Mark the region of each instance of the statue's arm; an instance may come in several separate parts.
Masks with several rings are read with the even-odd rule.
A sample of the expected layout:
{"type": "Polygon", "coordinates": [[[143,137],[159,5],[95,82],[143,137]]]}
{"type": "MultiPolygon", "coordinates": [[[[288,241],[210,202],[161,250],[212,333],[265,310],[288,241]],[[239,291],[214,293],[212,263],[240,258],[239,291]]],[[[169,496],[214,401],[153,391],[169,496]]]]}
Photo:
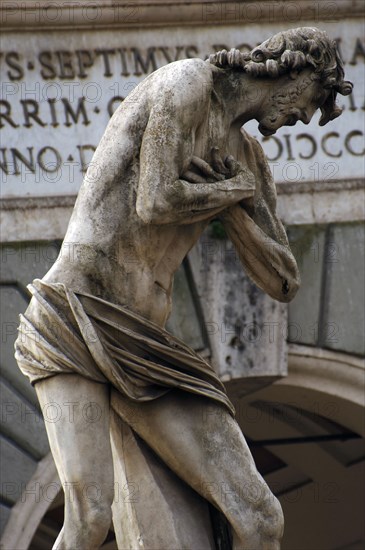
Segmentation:
{"type": "Polygon", "coordinates": [[[246,272],[255,283],[259,287],[273,298],[283,302],[288,302],[293,299],[300,285],[300,276],[296,261],[290,249],[285,230],[276,213],[276,190],[268,163],[260,144],[244,132],[242,132],[244,136],[244,151],[248,165],[255,175],[256,185],[256,190],[253,204],[245,206],[245,203],[232,206],[219,215],[228,236],[234,244],[246,272]]]}
{"type": "Polygon", "coordinates": [[[183,176],[188,173],[194,153],[194,145],[197,114],[191,105],[176,106],[171,110],[163,104],[153,107],[144,134],[140,151],[140,176],[137,194],[136,207],[137,214],[145,223],[156,224],[187,224],[210,218],[223,209],[254,195],[254,179],[252,173],[247,169],[242,169],[236,176],[211,183],[193,183],[183,176]]]}

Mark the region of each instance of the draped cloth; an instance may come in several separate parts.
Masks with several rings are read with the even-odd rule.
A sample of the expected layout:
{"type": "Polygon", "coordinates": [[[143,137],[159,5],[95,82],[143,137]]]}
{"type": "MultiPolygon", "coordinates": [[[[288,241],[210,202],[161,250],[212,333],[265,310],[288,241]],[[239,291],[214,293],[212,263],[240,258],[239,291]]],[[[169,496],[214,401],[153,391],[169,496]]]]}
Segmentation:
{"type": "Polygon", "coordinates": [[[126,308],[88,294],[76,293],[61,283],[46,283],[36,278],[28,288],[32,295],[32,299],[24,315],[20,315],[19,335],[15,345],[15,355],[21,370],[29,379],[32,384],[57,374],[78,374],[96,382],[109,383],[122,394],[134,401],[146,401],[155,399],[176,388],[210,398],[226,407],[233,416],[234,408],[227,396],[223,385],[211,366],[201,357],[180,340],[170,334],[159,326],[126,308]]]}

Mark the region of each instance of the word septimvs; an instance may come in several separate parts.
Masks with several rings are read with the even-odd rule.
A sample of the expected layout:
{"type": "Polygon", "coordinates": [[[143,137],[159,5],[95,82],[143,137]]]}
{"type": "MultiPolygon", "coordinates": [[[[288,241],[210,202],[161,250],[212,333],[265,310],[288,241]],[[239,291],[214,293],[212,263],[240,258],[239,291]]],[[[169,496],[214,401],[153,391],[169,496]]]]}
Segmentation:
{"type": "Polygon", "coordinates": [[[38,70],[42,80],[59,79],[64,80],[90,78],[92,68],[101,64],[104,77],[124,77],[145,75],[168,63],[187,58],[200,57],[199,49],[193,45],[170,47],[149,47],[144,49],[136,47],[127,48],[123,47],[90,49],[63,50],[41,50],[35,58],[29,61],[16,51],[2,52],[5,63],[7,78],[11,81],[18,81],[24,78],[28,71],[38,70]]]}

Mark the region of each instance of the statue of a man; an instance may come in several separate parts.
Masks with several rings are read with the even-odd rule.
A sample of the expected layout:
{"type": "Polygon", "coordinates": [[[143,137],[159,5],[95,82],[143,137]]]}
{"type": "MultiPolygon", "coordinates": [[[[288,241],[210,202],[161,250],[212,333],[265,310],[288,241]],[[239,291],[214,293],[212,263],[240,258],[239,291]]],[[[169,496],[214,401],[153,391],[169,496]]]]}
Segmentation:
{"type": "Polygon", "coordinates": [[[257,119],[262,135],[273,135],[279,127],[302,121],[307,125],[318,108],[322,110],[322,126],[342,112],[335,104],[336,93],[349,94],[353,86],[344,80],[344,71],[335,46],[325,33],[314,28],[301,28],[277,34],[246,55],[236,50],[218,52],[208,60],[192,59],[172,63],[153,73],[135,88],[114,114],[95,153],[78,196],[59,257],[44,278],[29,285],[33,298],[21,322],[15,353],[20,367],[35,386],[41,406],[55,401],[63,412],[59,422],[46,422],[50,444],[62,484],[74,484],[73,498],[65,501],[65,522],[54,548],[73,550],[97,548],[103,541],[110,525],[113,494],[113,464],[109,434],[110,404],[177,475],[224,514],[233,530],[233,548],[278,549],[284,525],[281,507],[258,472],[243,436],[233,417],[233,408],[219,379],[207,362],[163,329],[171,309],[171,296],[174,273],[211,220],[218,217],[235,245],[247,272],[257,285],[275,299],[286,302],[293,298],[299,286],[299,274],[282,225],[275,213],[276,199],[275,188],[262,147],[241,128],[248,120],[257,119]],[[79,403],[96,404],[104,414],[93,423],[80,411],[79,403]],[[90,500],[83,493],[81,484],[92,481],[101,488],[102,499],[90,500]],[[255,487],[256,498],[252,499],[241,489],[249,479],[255,487]],[[226,485],[225,495],[212,489],[212,480],[226,485]],[[205,407],[216,408],[218,414],[203,415],[205,407]],[[203,437],[209,437],[214,445],[200,445],[203,437]]]}

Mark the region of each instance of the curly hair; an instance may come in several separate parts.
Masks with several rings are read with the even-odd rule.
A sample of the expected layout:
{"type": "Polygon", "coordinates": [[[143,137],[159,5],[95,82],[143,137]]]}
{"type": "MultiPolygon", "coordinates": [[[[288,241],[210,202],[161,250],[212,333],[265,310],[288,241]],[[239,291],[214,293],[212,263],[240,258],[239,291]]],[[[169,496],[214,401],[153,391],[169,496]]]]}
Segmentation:
{"type": "Polygon", "coordinates": [[[229,68],[243,71],[251,76],[259,78],[264,77],[276,78],[293,71],[300,71],[306,68],[312,68],[314,79],[321,81],[323,88],[331,91],[324,104],[320,107],[322,115],[319,123],[321,127],[340,115],[343,110],[336,105],[336,94],[347,95],[352,92],[353,84],[344,80],[344,68],[335,41],[330,40],[326,32],[310,27],[302,27],[281,32],[273,36],[255,48],[249,53],[243,53],[234,48],[229,51],[223,50],[209,56],[209,62],[220,68],[225,69],[229,68]]]}

